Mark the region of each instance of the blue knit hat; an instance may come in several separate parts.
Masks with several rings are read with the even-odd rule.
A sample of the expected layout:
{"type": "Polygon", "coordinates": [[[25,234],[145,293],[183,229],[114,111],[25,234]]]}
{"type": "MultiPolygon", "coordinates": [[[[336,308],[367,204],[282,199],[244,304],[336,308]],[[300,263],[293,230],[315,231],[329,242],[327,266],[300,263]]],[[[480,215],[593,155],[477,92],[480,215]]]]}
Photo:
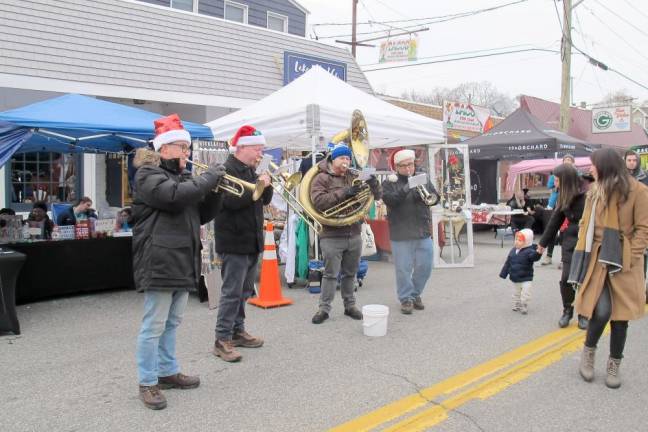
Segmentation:
{"type": "Polygon", "coordinates": [[[344,144],[337,144],[333,149],[331,153],[331,160],[335,160],[337,157],[344,156],[351,158],[352,155],[350,150],[349,147],[344,144]]]}

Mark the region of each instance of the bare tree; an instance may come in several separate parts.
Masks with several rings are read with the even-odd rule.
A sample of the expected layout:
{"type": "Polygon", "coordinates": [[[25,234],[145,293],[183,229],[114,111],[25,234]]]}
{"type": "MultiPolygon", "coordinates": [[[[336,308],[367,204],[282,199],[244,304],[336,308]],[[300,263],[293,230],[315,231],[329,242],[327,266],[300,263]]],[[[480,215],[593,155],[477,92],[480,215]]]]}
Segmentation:
{"type": "Polygon", "coordinates": [[[498,91],[493,84],[487,81],[480,82],[469,82],[463,83],[454,88],[450,89],[443,87],[436,87],[429,91],[425,92],[413,89],[407,92],[403,92],[402,97],[413,101],[438,105],[442,105],[444,100],[448,100],[473,103],[473,104],[489,108],[493,114],[500,116],[505,116],[511,113],[515,109],[516,105],[515,99],[505,94],[498,91]]]}
{"type": "Polygon", "coordinates": [[[601,101],[596,103],[592,105],[594,108],[599,107],[612,106],[625,105],[632,104],[635,99],[630,94],[626,89],[622,89],[612,92],[608,93],[601,101]]]}

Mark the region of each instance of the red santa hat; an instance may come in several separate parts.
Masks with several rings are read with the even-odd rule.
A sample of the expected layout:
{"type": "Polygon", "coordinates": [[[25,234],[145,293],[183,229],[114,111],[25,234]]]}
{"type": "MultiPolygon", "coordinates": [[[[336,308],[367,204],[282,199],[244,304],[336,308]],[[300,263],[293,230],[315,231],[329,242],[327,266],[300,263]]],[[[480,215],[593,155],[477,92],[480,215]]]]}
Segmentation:
{"type": "Polygon", "coordinates": [[[229,148],[231,152],[235,152],[238,146],[259,145],[264,145],[265,147],[266,142],[265,138],[261,132],[252,126],[248,125],[243,125],[245,126],[240,127],[232,138],[230,142],[230,146],[229,148]]]}
{"type": "Polygon", "coordinates": [[[162,145],[172,143],[178,141],[185,141],[190,144],[191,142],[191,137],[188,131],[184,129],[181,120],[177,114],[171,114],[171,115],[154,120],[155,132],[155,136],[153,141],[153,145],[156,151],[159,151],[162,145]]]}
{"type": "Polygon", "coordinates": [[[401,149],[392,153],[390,160],[390,165],[392,170],[395,170],[397,165],[405,160],[410,159],[415,159],[415,151],[408,149],[401,149]]]}

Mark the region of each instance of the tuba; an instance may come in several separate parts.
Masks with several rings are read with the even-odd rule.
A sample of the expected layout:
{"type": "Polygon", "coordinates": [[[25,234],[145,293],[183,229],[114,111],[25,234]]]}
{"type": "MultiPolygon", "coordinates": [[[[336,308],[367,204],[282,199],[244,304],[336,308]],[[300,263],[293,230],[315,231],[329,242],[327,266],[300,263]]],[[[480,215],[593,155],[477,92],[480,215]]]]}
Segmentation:
{"type": "MultiPolygon", "coordinates": [[[[373,202],[373,195],[365,182],[361,182],[362,187],[360,192],[354,196],[347,199],[331,208],[321,212],[316,209],[312,203],[310,196],[310,192],[312,180],[320,172],[318,164],[311,168],[304,176],[300,184],[299,199],[300,203],[317,222],[324,225],[337,227],[351,225],[363,219],[373,202]]],[[[365,168],[369,156],[367,124],[360,110],[353,110],[351,122],[351,127],[335,135],[331,140],[334,144],[345,141],[350,143],[350,147],[356,167],[365,168]]],[[[357,184],[361,180],[355,179],[353,184],[357,184]]]]}

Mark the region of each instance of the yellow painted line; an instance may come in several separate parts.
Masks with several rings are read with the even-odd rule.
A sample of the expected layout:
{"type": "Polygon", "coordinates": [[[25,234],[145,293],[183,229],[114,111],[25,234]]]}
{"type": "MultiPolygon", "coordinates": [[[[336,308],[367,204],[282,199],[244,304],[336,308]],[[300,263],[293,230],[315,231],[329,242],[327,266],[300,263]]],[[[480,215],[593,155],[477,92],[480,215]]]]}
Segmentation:
{"type": "Polygon", "coordinates": [[[449,412],[474,399],[486,399],[525,379],[535,373],[558,361],[566,354],[582,349],[585,334],[583,332],[573,337],[568,338],[555,346],[526,360],[519,364],[499,374],[488,380],[466,390],[436,405],[383,430],[387,432],[409,432],[424,431],[447,419],[449,412]]]}
{"type": "Polygon", "coordinates": [[[557,330],[519,347],[500,356],[420,391],[419,393],[403,398],[329,430],[333,432],[356,432],[369,431],[428,404],[440,395],[452,393],[473,383],[480,381],[493,374],[538,353],[543,352],[555,345],[566,340],[570,340],[576,335],[581,335],[585,333],[574,326],[568,328],[557,330]]]}

